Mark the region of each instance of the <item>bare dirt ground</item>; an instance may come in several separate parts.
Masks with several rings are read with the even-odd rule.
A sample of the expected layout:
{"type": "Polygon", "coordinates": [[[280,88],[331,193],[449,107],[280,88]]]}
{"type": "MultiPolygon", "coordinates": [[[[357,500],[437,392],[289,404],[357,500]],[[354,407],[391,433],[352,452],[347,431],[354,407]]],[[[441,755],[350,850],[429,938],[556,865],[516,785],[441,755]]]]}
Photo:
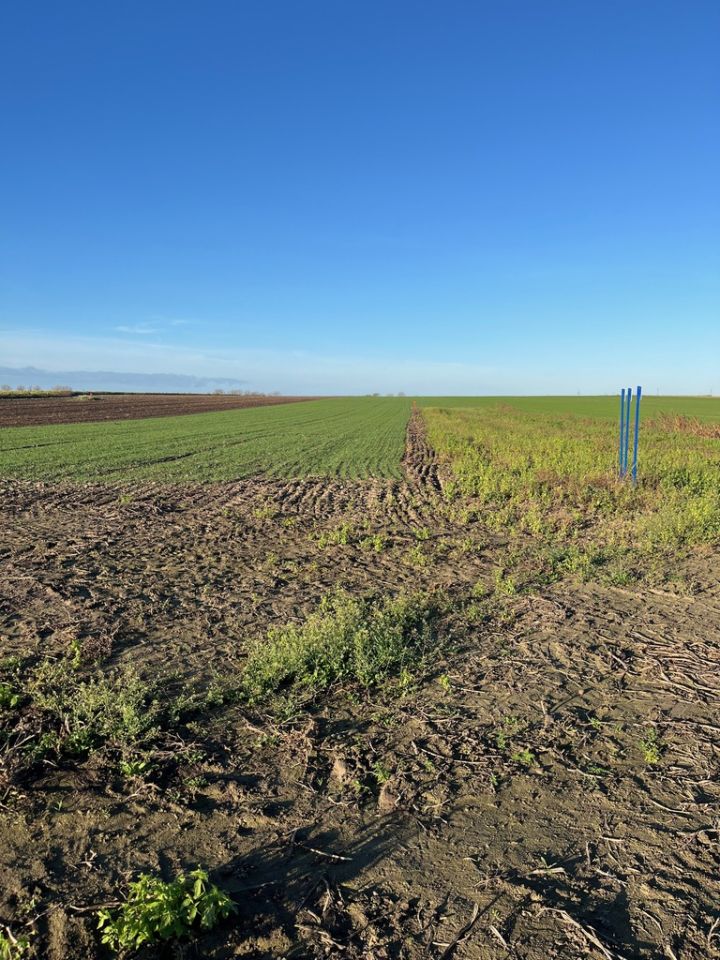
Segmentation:
{"type": "Polygon", "coordinates": [[[200,939],[145,952],[142,958],[322,957],[651,960],[696,960],[720,955],[720,820],[719,809],[720,589],[718,555],[697,556],[687,574],[691,596],[568,582],[490,605],[475,603],[476,584],[490,584],[500,544],[476,522],[458,528],[446,518],[439,496],[442,475],[414,417],[409,427],[404,482],[250,481],[194,488],[69,488],[10,483],[0,488],[0,632],[3,654],[51,656],[83,645],[106,652],[106,665],[131,663],[142,673],[202,687],[242,665],[244,640],[306,615],[327,592],[342,585],[355,594],[439,589],[452,601],[439,628],[445,641],[437,660],[402,693],[391,687],[362,694],[339,690],[286,720],[228,703],[177,730],[173,775],[160,782],[123,783],[100,755],[59,767],[47,766],[0,796],[0,922],[30,930],[43,958],[105,957],[95,942],[93,910],[116,899],[140,869],[168,876],[201,863],[238,904],[238,916],[200,939]],[[380,553],[366,546],[370,535],[382,537],[380,553]]]}
{"type": "Polygon", "coordinates": [[[0,427],[25,426],[160,417],[271,405],[311,399],[304,397],[211,395],[201,394],[111,394],[96,393],[67,396],[23,398],[0,397],[0,427]]]}

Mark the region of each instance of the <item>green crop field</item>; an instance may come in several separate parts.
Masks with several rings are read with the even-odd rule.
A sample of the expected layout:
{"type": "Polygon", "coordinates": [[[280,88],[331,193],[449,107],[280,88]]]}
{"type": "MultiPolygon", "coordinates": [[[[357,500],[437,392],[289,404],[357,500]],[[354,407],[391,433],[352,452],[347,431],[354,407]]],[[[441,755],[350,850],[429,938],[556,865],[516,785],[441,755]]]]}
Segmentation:
{"type": "MultiPolygon", "coordinates": [[[[411,399],[365,397],[324,399],[293,404],[159,418],[11,428],[0,431],[0,476],[34,480],[111,481],[159,480],[201,482],[260,475],[284,477],[335,476],[351,478],[400,476],[406,424],[411,410],[411,399]]],[[[415,401],[420,408],[459,412],[463,409],[500,413],[511,409],[519,416],[504,428],[514,432],[525,416],[547,416],[546,431],[556,417],[576,417],[605,424],[607,453],[610,458],[613,439],[611,421],[617,418],[618,399],[613,397],[422,397],[415,401]]],[[[643,399],[643,421],[651,424],[660,416],[679,415],[710,423],[720,421],[719,398],[650,397],[643,399]]]]}
{"type": "MultiPolygon", "coordinates": [[[[518,410],[529,413],[567,414],[581,417],[602,418],[619,418],[619,396],[577,396],[469,397],[454,396],[450,397],[424,397],[415,399],[420,407],[439,407],[446,408],[511,406],[518,410]]],[[[663,396],[645,395],[642,399],[641,407],[643,419],[651,419],[666,414],[696,418],[706,422],[720,422],[720,398],[711,397],[663,396]]]]}
{"type": "Polygon", "coordinates": [[[110,481],[161,480],[172,482],[222,480],[261,474],[280,476],[398,477],[411,403],[405,398],[339,398],[265,407],[150,419],[13,428],[0,431],[0,476],[37,480],[110,481]]]}

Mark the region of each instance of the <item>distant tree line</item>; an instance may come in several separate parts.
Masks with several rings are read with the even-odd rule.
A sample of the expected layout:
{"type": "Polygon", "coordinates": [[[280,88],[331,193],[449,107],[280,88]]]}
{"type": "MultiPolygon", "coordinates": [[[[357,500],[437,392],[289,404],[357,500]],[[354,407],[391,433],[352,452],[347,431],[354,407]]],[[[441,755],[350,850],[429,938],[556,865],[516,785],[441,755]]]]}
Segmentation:
{"type": "Polygon", "coordinates": [[[36,385],[18,385],[14,387],[8,384],[0,384],[0,394],[23,395],[66,395],[74,393],[72,388],[66,385],[56,385],[49,389],[36,385]]]}

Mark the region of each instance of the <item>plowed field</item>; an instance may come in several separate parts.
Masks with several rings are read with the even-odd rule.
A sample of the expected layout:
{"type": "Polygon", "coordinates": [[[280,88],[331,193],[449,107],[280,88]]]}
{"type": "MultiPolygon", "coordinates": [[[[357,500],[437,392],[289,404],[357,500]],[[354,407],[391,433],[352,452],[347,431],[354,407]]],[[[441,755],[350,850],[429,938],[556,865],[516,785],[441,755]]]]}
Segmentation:
{"type": "Polygon", "coordinates": [[[308,398],[297,397],[172,394],[110,394],[96,393],[59,397],[14,398],[10,396],[0,397],[0,428],[7,427],[121,420],[172,416],[176,415],[281,404],[294,402],[308,398]]]}

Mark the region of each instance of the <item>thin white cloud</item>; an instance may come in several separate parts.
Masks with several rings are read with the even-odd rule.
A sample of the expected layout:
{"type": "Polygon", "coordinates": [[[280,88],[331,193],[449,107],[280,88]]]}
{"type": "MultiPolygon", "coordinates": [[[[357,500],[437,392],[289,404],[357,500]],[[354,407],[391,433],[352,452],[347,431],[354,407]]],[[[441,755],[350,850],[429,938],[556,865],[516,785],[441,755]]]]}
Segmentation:
{"type": "Polygon", "coordinates": [[[199,321],[192,319],[168,316],[154,313],[149,315],[149,320],[154,324],[164,327],[171,326],[169,327],[188,326],[196,323],[199,321]]]}
{"type": "Polygon", "coordinates": [[[118,332],[130,335],[152,335],[160,332],[159,328],[155,327],[149,327],[141,325],[120,325],[113,328],[117,332],[118,332]]]}

